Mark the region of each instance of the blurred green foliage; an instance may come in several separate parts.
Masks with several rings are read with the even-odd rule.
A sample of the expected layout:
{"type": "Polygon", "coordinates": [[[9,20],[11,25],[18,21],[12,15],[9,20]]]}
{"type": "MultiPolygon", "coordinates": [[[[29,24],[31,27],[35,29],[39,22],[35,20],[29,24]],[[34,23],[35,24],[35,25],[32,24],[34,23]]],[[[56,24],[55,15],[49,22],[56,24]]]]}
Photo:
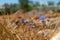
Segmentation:
{"type": "Polygon", "coordinates": [[[0,15],[3,15],[4,11],[2,8],[0,11],[0,15]]]}
{"type": "Polygon", "coordinates": [[[4,12],[5,16],[7,14],[11,14],[11,12],[14,13],[18,10],[19,10],[19,8],[18,4],[9,4],[5,3],[3,6],[7,8],[4,9],[5,13],[4,12]]]}
{"type": "Polygon", "coordinates": [[[24,11],[25,12],[31,10],[32,8],[29,4],[29,0],[19,0],[20,9],[24,11]]]}
{"type": "Polygon", "coordinates": [[[56,3],[57,7],[53,6],[55,5],[54,1],[50,1],[46,2],[48,3],[48,5],[42,4],[42,5],[38,2],[33,3],[35,2],[28,0],[18,0],[19,2],[19,4],[14,3],[16,4],[11,4],[5,3],[3,6],[7,8],[3,10],[0,9],[0,15],[5,14],[5,15],[8,14],[14,13],[19,10],[24,10],[22,11],[26,12],[30,11],[34,9],[38,10],[45,10],[43,11],[49,10],[53,10],[57,12],[60,12],[60,5],[59,7],[60,3],[60,0],[57,4],[56,3]],[[42,9],[40,9],[40,8],[41,8],[42,9]],[[5,11],[5,12],[4,13],[4,11],[5,11]]]}

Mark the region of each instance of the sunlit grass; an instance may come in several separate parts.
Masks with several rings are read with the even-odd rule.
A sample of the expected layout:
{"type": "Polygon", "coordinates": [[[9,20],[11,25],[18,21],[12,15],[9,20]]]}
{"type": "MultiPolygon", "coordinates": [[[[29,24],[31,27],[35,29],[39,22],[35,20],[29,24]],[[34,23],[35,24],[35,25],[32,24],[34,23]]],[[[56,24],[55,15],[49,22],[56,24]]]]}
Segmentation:
{"type": "MultiPolygon", "coordinates": [[[[36,27],[35,28],[30,28],[30,23],[27,23],[26,25],[19,26],[15,30],[12,30],[14,28],[12,27],[12,29],[10,28],[12,24],[10,24],[10,26],[9,26],[10,20],[14,19],[19,20],[15,16],[11,15],[10,16],[4,16],[5,18],[2,17],[1,19],[3,18],[3,20],[2,21],[3,23],[0,23],[0,38],[1,40],[7,40],[8,38],[9,40],[47,40],[48,39],[49,40],[50,39],[49,36],[44,36],[44,33],[41,34],[40,33],[38,34],[39,31],[48,29],[51,30],[50,32],[52,32],[53,33],[52,30],[54,30],[54,27],[55,25],[51,25],[49,26],[50,27],[45,29],[43,28],[43,24],[35,24],[36,27]],[[10,19],[6,21],[5,19],[10,19]],[[13,31],[13,33],[11,31],[13,31]],[[9,21],[9,22],[8,22],[9,21]],[[7,22],[8,22],[8,23],[7,22]],[[8,26],[7,26],[8,25],[8,26]],[[46,38],[45,38],[46,37],[46,38]]],[[[28,19],[32,19],[33,18],[26,15],[26,16],[25,15],[24,16],[22,15],[22,19],[28,18],[28,19]]],[[[54,18],[56,14],[54,15],[54,18]]],[[[51,36],[51,34],[50,35],[51,36]]],[[[53,15],[52,15],[53,16],[53,15]]],[[[57,17],[57,16],[56,17],[57,17]]],[[[34,20],[34,19],[33,19],[34,20]]],[[[32,22],[31,22],[32,23],[32,22]]],[[[22,23],[23,24],[23,23],[22,23]]]]}

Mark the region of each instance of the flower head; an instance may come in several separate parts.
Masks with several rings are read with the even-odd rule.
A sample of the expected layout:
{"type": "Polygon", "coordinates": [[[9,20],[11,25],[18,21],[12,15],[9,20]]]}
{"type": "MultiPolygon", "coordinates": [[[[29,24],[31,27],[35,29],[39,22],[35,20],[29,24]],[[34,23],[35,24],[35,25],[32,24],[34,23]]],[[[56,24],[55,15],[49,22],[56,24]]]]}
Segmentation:
{"type": "Polygon", "coordinates": [[[27,23],[31,21],[29,19],[25,19],[24,22],[27,23]]]}

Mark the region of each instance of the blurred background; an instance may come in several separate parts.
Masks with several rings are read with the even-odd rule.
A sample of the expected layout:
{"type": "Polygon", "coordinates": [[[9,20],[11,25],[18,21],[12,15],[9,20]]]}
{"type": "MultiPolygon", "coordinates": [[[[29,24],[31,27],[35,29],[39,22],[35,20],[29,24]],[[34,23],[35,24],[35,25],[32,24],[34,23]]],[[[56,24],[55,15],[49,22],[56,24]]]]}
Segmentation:
{"type": "Polygon", "coordinates": [[[48,12],[49,11],[60,12],[60,0],[9,0],[11,1],[7,0],[0,0],[0,15],[12,14],[18,11],[19,10],[24,10],[22,11],[27,12],[33,10],[35,10],[38,11],[36,10],[48,12]]]}

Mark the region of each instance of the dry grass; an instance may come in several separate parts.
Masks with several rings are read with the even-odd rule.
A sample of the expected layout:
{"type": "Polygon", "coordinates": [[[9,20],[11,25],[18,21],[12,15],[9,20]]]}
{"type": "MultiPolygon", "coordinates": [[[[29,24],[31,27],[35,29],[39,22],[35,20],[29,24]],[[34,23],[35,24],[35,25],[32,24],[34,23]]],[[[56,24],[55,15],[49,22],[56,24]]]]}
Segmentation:
{"type": "MultiPolygon", "coordinates": [[[[26,24],[26,25],[23,25],[18,27],[16,29],[13,30],[14,27],[11,28],[11,26],[12,24],[10,24],[11,23],[11,20],[19,20],[16,15],[10,15],[8,16],[7,14],[6,16],[0,16],[0,40],[50,40],[51,37],[53,36],[53,33],[56,33],[54,32],[54,29],[49,29],[47,28],[45,29],[45,28],[44,29],[42,25],[39,25],[39,24],[35,24],[39,26],[36,26],[35,28],[30,28],[30,23],[33,23],[31,22],[26,24]],[[47,31],[50,33],[47,35],[43,34],[47,31]],[[7,20],[7,21],[6,20],[7,20]],[[41,32],[41,33],[40,33],[41,32]]],[[[31,17],[29,15],[23,14],[21,15],[22,18],[21,19],[29,18],[28,19],[32,20],[31,18],[34,18],[34,17],[31,17]]],[[[50,14],[49,15],[48,14],[46,15],[47,17],[51,16],[50,17],[57,17],[58,15],[57,14],[54,14],[50,16],[50,14]]],[[[34,20],[34,19],[33,19],[34,20]]],[[[23,23],[22,23],[23,24],[23,23]]]]}

